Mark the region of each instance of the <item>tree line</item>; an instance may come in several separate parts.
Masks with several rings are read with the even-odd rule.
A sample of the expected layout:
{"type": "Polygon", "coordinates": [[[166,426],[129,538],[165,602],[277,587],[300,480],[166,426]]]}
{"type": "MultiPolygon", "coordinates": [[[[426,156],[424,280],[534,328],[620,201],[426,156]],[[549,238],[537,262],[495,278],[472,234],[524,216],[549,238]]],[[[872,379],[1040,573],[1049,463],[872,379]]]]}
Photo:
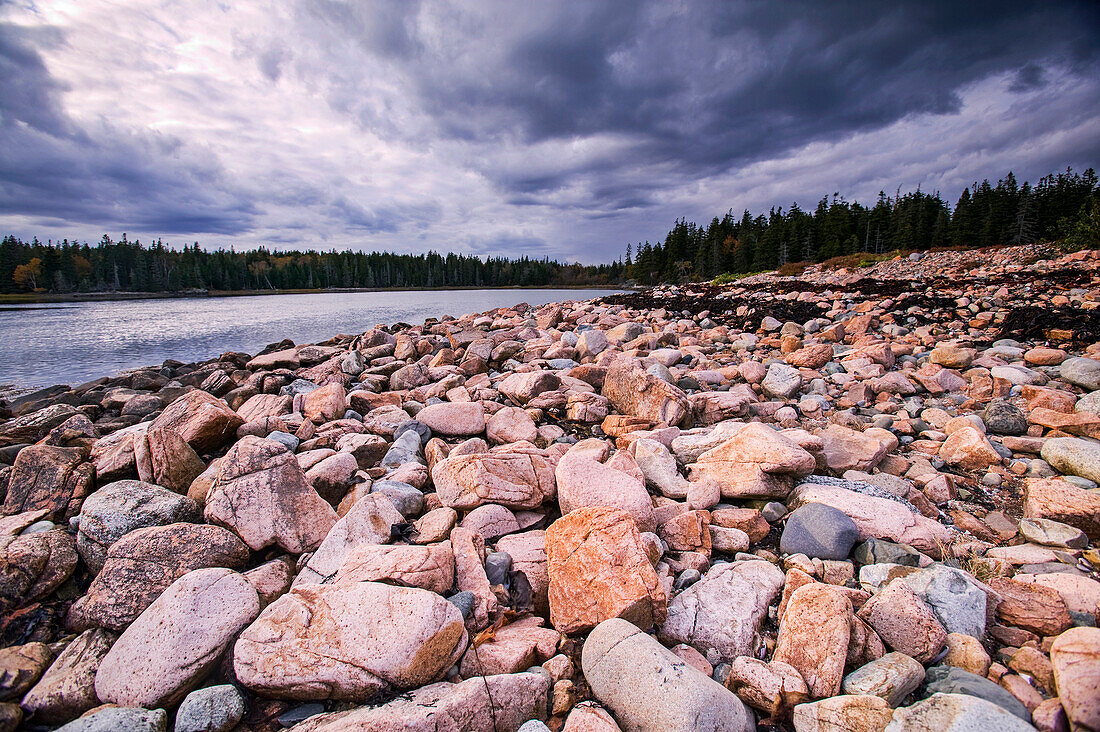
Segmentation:
{"type": "Polygon", "coordinates": [[[994,185],[987,180],[966,187],[951,209],[938,192],[880,193],[874,205],[851,202],[836,194],[822,198],[811,213],[794,204],[754,216],[746,209],[738,219],[731,209],[704,226],[680,218],[662,242],[627,245],[625,257],[601,265],[570,264],[544,259],[469,256],[451,253],[399,254],[382,252],[234,250],[202,250],[196,242],[176,251],[158,239],[147,245],[123,235],[116,241],[106,235],[94,246],[73,241],[24,242],[9,234],[0,243],[0,292],[178,292],[196,290],[233,291],[353,288],[409,288],[535,286],[607,286],[632,281],[645,285],[766,271],[794,262],[818,262],[838,257],[946,247],[976,248],[1002,244],[1063,241],[1075,248],[1100,247],[1100,185],[1092,167],[1081,173],[1068,170],[1020,185],[1011,171],[994,185]]]}
{"type": "Polygon", "coordinates": [[[1068,240],[1074,248],[1100,247],[1100,190],[1096,173],[1091,167],[1082,174],[1068,168],[1065,172],[1044,176],[1033,186],[1025,181],[1021,186],[1011,171],[994,185],[987,180],[965,187],[952,210],[938,192],[880,193],[874,205],[850,202],[837,194],[821,198],[812,212],[804,210],[796,203],[786,210],[780,207],[754,217],[746,209],[738,219],[731,209],[705,226],[679,219],[662,242],[628,245],[625,260],[628,275],[640,284],[708,279],[725,273],[742,274],[772,270],[792,262],[814,263],[842,256],[947,247],[977,248],[995,245],[1068,240]]]}
{"type": "Polygon", "coordinates": [[[415,288],[533,286],[602,286],[621,282],[625,276],[622,262],[589,266],[562,263],[548,259],[487,257],[430,252],[418,255],[371,252],[270,251],[264,247],[244,252],[223,249],[204,251],[197,242],[180,250],[171,249],[158,239],[147,246],[124,235],[117,241],[105,235],[96,246],[64,240],[57,242],[23,241],[9,234],[0,243],[0,292],[48,291],[58,293],[83,292],[159,292],[277,290],[351,288],[415,288]]]}

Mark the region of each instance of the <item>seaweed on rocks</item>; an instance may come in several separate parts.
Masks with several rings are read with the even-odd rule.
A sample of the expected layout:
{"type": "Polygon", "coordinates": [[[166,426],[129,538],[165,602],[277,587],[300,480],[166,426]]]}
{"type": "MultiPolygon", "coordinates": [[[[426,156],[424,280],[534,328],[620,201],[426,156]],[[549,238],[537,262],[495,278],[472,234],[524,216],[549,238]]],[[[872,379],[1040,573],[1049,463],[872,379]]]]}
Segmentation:
{"type": "Polygon", "coordinates": [[[998,339],[1012,339],[1021,341],[1040,340],[1088,344],[1100,341],[1100,310],[1088,310],[1069,306],[1053,307],[1021,306],[1012,308],[1005,318],[997,335],[998,339]]]}

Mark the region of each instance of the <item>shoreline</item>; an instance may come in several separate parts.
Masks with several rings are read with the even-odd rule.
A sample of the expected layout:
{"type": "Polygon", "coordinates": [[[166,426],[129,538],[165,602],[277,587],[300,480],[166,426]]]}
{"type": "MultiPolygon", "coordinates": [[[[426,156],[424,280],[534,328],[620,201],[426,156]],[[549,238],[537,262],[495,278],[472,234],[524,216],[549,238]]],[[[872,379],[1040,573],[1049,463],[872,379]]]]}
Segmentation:
{"type": "Polygon", "coordinates": [[[13,305],[50,304],[76,302],[120,302],[136,300],[225,298],[259,296],[314,294],[338,294],[384,292],[474,291],[483,290],[614,290],[635,291],[646,288],[622,285],[548,285],[544,286],[464,286],[442,287],[378,288],[327,288],[223,291],[217,290],[168,293],[149,292],[32,293],[0,294],[0,306],[13,305]]]}

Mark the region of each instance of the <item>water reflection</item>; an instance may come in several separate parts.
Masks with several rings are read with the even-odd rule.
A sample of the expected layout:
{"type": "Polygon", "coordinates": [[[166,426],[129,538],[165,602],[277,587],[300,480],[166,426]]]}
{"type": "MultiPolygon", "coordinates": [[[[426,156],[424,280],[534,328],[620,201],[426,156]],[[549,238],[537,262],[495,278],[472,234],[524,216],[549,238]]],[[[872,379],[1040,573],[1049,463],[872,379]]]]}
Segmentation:
{"type": "Polygon", "coordinates": [[[0,383],[34,387],[67,382],[72,385],[125,370],[160,363],[170,358],[186,362],[213,358],[226,351],[257,352],[270,343],[289,338],[298,343],[323,341],[339,333],[355,334],[381,323],[421,323],[425,318],[474,312],[526,302],[532,305],[611,294],[612,290],[460,290],[313,294],[219,298],[171,299],[16,306],[0,308],[0,383]]]}

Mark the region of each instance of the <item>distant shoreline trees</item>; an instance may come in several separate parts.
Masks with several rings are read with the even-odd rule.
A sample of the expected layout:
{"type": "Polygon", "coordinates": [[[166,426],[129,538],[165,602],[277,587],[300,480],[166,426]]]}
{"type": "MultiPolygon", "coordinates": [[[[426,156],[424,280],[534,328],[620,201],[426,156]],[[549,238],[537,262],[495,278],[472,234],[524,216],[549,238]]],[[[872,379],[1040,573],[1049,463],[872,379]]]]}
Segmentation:
{"type": "Polygon", "coordinates": [[[627,275],[640,284],[682,281],[684,269],[690,270],[690,279],[708,280],[725,273],[740,274],[773,270],[795,260],[810,263],[855,254],[879,254],[899,250],[924,250],[940,247],[976,248],[1041,241],[1063,242],[1070,248],[1100,247],[1100,190],[1096,173],[1091,167],[1081,175],[1068,168],[1065,172],[1042,177],[1035,186],[1019,183],[1011,172],[994,185],[987,180],[965,187],[952,210],[938,192],[880,193],[873,206],[847,201],[837,193],[822,198],[811,213],[794,204],[786,211],[781,207],[754,217],[746,209],[738,219],[731,209],[705,226],[679,219],[662,242],[627,245],[627,275]]]}
{"type": "Polygon", "coordinates": [[[1019,184],[1011,172],[993,186],[987,179],[964,189],[952,210],[938,192],[880,193],[873,206],[848,201],[836,193],[822,198],[811,213],[795,204],[753,217],[746,209],[738,219],[731,209],[705,227],[680,218],[662,242],[627,244],[625,258],[599,265],[570,264],[544,259],[469,256],[451,253],[406,254],[341,251],[273,251],[263,247],[247,251],[201,249],[197,242],[176,251],[158,239],[147,246],[124,235],[117,241],[106,235],[94,246],[65,239],[60,242],[24,242],[9,234],[0,243],[0,293],[43,291],[54,293],[229,291],[352,288],[394,288],[606,286],[632,281],[645,285],[771,270],[795,260],[814,262],[849,255],[949,247],[970,248],[1058,240],[1075,249],[1100,246],[1100,186],[1092,167],[1080,174],[1068,168],[1062,173],[1046,175],[1035,184],[1019,184]]]}

